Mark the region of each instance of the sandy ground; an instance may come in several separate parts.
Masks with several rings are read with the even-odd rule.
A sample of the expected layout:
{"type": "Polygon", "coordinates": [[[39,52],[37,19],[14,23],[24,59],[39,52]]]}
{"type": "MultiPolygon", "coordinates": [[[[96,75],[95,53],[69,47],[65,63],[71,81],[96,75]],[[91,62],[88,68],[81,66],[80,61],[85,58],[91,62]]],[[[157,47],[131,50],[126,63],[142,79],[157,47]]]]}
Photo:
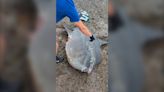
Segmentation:
{"type": "MultiPolygon", "coordinates": [[[[64,32],[60,33],[62,29],[57,29],[57,33],[59,34],[59,39],[60,45],[59,52],[58,54],[64,57],[65,57],[65,61],[62,63],[57,64],[57,68],[56,73],[57,71],[56,84],[56,92],[107,92],[108,76],[108,55],[107,51],[108,47],[106,46],[102,47],[102,56],[103,58],[101,62],[102,63],[97,66],[96,66],[92,73],[89,75],[85,73],[82,73],[72,68],[68,63],[66,57],[65,50],[64,45],[65,47],[65,37],[63,34],[64,32]]],[[[100,38],[107,39],[108,34],[107,19],[106,21],[107,17],[108,16],[103,14],[107,14],[107,0],[101,0],[103,1],[95,0],[94,1],[94,2],[91,0],[75,0],[77,6],[79,10],[81,9],[85,10],[89,13],[90,17],[90,21],[87,23],[86,24],[92,32],[98,36],[100,38]]],[[[66,24],[70,25],[70,23],[65,20],[64,21],[66,24]]],[[[62,22],[59,25],[64,23],[62,22]]]]}

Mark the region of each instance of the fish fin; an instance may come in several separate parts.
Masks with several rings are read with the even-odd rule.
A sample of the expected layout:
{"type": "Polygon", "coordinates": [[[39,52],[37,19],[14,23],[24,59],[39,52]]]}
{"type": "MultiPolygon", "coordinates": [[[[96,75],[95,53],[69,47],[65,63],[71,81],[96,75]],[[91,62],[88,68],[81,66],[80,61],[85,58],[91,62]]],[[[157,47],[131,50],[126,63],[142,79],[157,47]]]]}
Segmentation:
{"type": "Polygon", "coordinates": [[[109,42],[101,40],[102,39],[98,39],[101,47],[103,45],[108,45],[109,42]]]}
{"type": "Polygon", "coordinates": [[[63,26],[65,30],[68,34],[69,36],[72,32],[72,30],[71,30],[66,26],[68,25],[63,25],[63,26]]]}

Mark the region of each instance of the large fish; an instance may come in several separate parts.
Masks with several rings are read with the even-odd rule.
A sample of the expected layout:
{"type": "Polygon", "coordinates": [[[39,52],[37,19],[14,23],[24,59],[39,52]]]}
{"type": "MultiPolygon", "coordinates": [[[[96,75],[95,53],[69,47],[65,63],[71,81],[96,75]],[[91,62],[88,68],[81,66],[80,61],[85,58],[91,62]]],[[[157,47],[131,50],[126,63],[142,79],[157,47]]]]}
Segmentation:
{"type": "Polygon", "coordinates": [[[90,40],[89,37],[85,36],[78,28],[74,28],[73,31],[69,30],[66,26],[65,28],[67,30],[68,36],[68,41],[66,43],[66,48],[65,48],[67,56],[68,61],[71,66],[76,69],[81,71],[82,72],[87,72],[88,74],[91,73],[91,72],[96,64],[99,64],[101,61],[101,45],[106,44],[108,43],[97,38],[92,42],[88,41],[90,40]]]}

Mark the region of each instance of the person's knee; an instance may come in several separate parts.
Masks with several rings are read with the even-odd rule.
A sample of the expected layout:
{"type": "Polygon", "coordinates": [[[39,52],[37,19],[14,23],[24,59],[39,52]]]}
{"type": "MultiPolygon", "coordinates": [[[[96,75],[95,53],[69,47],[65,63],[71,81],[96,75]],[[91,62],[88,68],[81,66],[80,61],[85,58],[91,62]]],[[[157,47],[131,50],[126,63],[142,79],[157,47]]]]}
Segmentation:
{"type": "Polygon", "coordinates": [[[59,45],[58,43],[58,39],[57,38],[59,37],[56,37],[56,53],[57,53],[59,45]]]}

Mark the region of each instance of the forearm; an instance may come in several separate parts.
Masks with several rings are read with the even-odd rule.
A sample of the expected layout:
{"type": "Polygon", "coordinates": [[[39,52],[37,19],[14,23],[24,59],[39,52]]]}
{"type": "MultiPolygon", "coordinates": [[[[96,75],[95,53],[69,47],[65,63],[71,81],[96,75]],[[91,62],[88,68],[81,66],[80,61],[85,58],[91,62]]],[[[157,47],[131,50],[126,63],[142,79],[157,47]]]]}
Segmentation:
{"type": "Polygon", "coordinates": [[[92,34],[89,30],[82,22],[82,21],[75,23],[75,26],[79,28],[82,33],[89,37],[93,35],[92,34]]]}
{"type": "Polygon", "coordinates": [[[82,32],[87,36],[90,36],[88,37],[92,36],[92,34],[87,27],[83,26],[85,27],[81,27],[80,30],[82,32]]]}
{"type": "Polygon", "coordinates": [[[80,22],[76,22],[75,25],[76,26],[79,28],[82,33],[91,38],[90,39],[91,42],[95,40],[94,36],[93,35],[89,30],[83,23],[82,21],[78,21],[80,22]]]}

